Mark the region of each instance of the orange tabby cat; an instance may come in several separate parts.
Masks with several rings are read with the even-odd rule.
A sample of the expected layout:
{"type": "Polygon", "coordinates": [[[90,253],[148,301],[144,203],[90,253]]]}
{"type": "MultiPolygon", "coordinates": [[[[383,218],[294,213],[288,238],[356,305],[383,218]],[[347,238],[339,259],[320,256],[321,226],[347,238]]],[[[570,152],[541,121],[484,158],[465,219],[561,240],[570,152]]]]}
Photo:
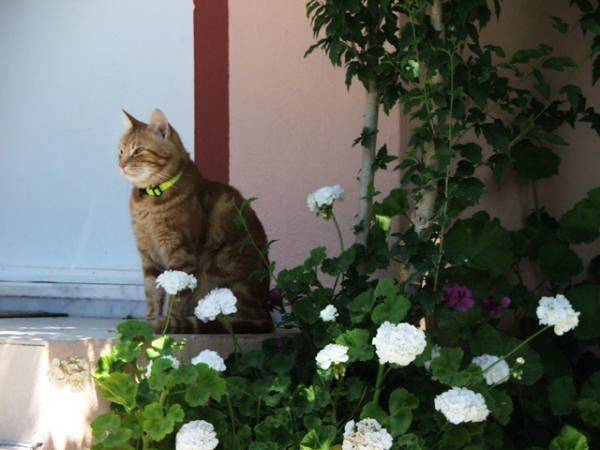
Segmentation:
{"type": "MultiPolygon", "coordinates": [[[[225,201],[232,200],[239,206],[243,200],[241,194],[229,185],[204,179],[185,149],[178,134],[161,111],[155,109],[148,124],[143,123],[124,111],[128,127],[120,142],[119,167],[124,176],[134,185],[130,200],[130,207],[133,229],[143,266],[145,291],[148,303],[146,317],[157,332],[161,332],[165,321],[165,293],[156,287],[156,277],[166,269],[183,271],[197,276],[198,286],[195,292],[185,292],[179,302],[175,302],[169,332],[188,333],[192,332],[217,333],[225,331],[217,320],[203,324],[192,315],[198,301],[213,289],[223,287],[231,289],[238,299],[236,314],[230,317],[235,332],[268,332],[274,328],[266,303],[269,285],[268,280],[261,280],[252,273],[265,267],[265,261],[252,246],[241,246],[247,234],[233,223],[237,211],[225,201]]],[[[259,248],[264,248],[267,242],[264,230],[254,211],[247,206],[243,212],[251,234],[259,248]]]]}

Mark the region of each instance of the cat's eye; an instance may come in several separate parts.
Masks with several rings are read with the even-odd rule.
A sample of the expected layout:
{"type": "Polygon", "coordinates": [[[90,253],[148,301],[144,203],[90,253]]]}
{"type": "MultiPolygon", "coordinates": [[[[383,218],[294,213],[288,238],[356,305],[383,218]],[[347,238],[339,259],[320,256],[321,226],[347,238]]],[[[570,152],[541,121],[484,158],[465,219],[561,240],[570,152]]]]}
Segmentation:
{"type": "Polygon", "coordinates": [[[134,150],[132,153],[133,156],[135,156],[141,153],[143,149],[142,147],[139,147],[135,149],[134,150]]]}

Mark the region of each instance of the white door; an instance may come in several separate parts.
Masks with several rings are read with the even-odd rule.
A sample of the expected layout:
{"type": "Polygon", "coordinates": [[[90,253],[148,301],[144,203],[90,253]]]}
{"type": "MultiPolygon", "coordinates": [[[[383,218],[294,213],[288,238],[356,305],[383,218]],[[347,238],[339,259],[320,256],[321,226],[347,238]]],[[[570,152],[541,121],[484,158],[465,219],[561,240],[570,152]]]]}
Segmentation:
{"type": "Polygon", "coordinates": [[[145,121],[153,108],[160,107],[179,131],[189,151],[193,154],[193,0],[114,0],[106,1],[56,0],[1,0],[0,5],[0,282],[45,282],[111,284],[137,284],[141,282],[140,267],[129,224],[128,201],[130,187],[117,170],[118,137],[123,128],[119,111],[122,107],[145,121]]]}

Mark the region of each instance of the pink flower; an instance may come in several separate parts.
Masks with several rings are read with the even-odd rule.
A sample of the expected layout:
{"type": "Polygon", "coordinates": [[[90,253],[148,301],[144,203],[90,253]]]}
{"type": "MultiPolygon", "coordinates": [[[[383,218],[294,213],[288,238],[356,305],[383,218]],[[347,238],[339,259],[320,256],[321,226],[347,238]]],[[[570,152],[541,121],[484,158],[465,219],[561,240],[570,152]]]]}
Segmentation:
{"type": "Polygon", "coordinates": [[[503,297],[498,300],[491,298],[493,297],[488,297],[482,301],[482,306],[488,313],[491,317],[495,317],[499,315],[503,310],[509,307],[511,303],[511,299],[507,297],[503,297]]]}
{"type": "Polygon", "coordinates": [[[475,302],[472,295],[472,291],[468,288],[455,283],[451,285],[443,287],[444,294],[441,299],[441,301],[446,302],[449,308],[453,308],[463,313],[465,313],[475,306],[475,302]]]}

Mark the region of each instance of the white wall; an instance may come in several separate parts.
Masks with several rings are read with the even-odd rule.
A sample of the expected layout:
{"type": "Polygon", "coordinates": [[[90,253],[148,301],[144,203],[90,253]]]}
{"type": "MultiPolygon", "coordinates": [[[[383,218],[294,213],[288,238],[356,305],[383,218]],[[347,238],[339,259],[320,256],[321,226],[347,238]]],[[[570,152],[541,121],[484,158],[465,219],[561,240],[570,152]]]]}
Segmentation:
{"type": "Polygon", "coordinates": [[[128,207],[129,185],[117,171],[118,137],[122,130],[119,108],[124,107],[142,119],[147,119],[152,109],[158,107],[164,110],[180,133],[189,151],[193,154],[193,0],[135,0],[85,1],[79,0],[0,0],[0,239],[0,280],[40,281],[135,282],[139,279],[139,263],[130,228],[128,207]]]}

